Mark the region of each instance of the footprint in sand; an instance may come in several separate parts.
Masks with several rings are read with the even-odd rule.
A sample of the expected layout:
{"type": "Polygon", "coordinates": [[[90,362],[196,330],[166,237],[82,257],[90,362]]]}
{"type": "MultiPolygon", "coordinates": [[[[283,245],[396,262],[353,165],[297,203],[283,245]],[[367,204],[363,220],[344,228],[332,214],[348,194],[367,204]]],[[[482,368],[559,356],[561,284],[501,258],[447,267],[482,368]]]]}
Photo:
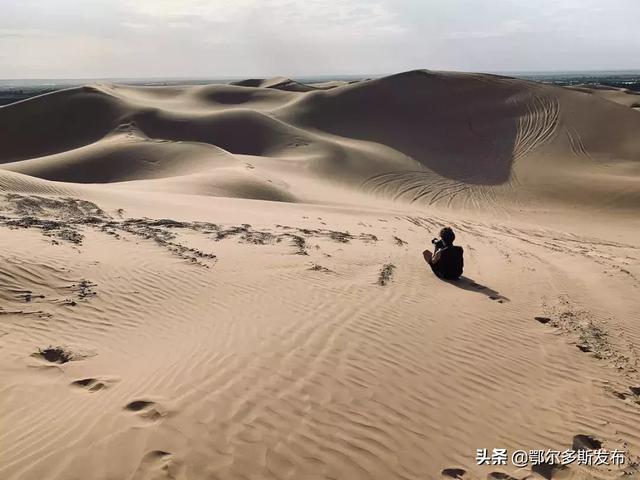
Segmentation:
{"type": "MultiPolygon", "coordinates": [[[[152,474],[152,472],[164,472],[163,474],[159,474],[164,478],[177,478],[181,469],[180,462],[177,462],[173,454],[169,452],[161,450],[154,450],[145,454],[142,459],[136,475],[144,476],[146,479],[147,474],[152,474]]],[[[153,478],[157,478],[157,474],[153,477],[153,478]]]]}
{"type": "Polygon", "coordinates": [[[158,421],[167,415],[168,411],[155,402],[147,400],[135,400],[126,405],[124,409],[130,412],[135,412],[139,417],[149,421],[158,421]]]}
{"type": "Polygon", "coordinates": [[[532,466],[531,471],[536,474],[547,480],[551,480],[555,478],[558,472],[567,470],[570,468],[565,465],[549,463],[543,463],[532,466]]]}
{"type": "Polygon", "coordinates": [[[543,324],[548,324],[550,321],[551,323],[551,318],[542,316],[535,316],[534,319],[540,323],[543,324]]]}
{"type": "Polygon", "coordinates": [[[168,452],[161,450],[154,450],[147,453],[143,458],[143,462],[148,463],[162,463],[166,465],[171,460],[172,454],[168,452]]]}
{"type": "Polygon", "coordinates": [[[625,392],[614,391],[616,390],[610,392],[617,398],[621,400],[626,400],[627,398],[631,396],[632,395],[625,392]]]}
{"type": "Polygon", "coordinates": [[[63,364],[73,360],[75,358],[74,353],[62,347],[58,346],[58,347],[49,346],[49,347],[37,349],[39,350],[31,356],[39,357],[48,362],[52,363],[56,363],[63,364]]]}
{"type": "Polygon", "coordinates": [[[84,379],[80,379],[72,382],[71,385],[75,387],[80,388],[92,393],[100,391],[109,388],[114,384],[119,381],[119,379],[113,378],[86,378],[84,379]]]}
{"type": "Polygon", "coordinates": [[[97,353],[87,350],[72,349],[66,346],[51,346],[40,348],[30,356],[40,359],[49,363],[60,364],[64,364],[73,361],[83,360],[88,357],[95,356],[97,353]]]}
{"type": "Polygon", "coordinates": [[[574,450],[597,450],[602,448],[602,442],[594,437],[589,435],[582,434],[578,434],[573,437],[572,448],[574,450]]]}
{"type": "Polygon", "coordinates": [[[466,471],[460,468],[446,468],[441,471],[441,476],[446,479],[456,479],[467,480],[466,471]]]}
{"type": "Polygon", "coordinates": [[[502,472],[493,472],[488,474],[487,479],[488,480],[520,480],[512,476],[502,472]]]}

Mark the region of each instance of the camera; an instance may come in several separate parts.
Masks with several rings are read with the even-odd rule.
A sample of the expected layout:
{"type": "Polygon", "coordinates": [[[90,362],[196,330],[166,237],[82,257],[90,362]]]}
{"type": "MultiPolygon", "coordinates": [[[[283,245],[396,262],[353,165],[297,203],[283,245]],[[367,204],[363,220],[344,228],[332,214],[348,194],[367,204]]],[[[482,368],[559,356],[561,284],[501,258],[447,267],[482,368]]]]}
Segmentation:
{"type": "Polygon", "coordinates": [[[432,244],[438,249],[442,249],[444,248],[444,244],[442,240],[437,238],[433,238],[431,241],[432,244]]]}

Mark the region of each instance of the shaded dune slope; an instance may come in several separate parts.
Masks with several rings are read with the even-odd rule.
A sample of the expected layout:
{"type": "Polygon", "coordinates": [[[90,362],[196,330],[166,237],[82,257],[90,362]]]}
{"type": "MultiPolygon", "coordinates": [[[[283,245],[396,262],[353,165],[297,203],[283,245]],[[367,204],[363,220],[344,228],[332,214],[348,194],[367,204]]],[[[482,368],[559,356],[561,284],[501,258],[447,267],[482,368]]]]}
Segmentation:
{"type": "Polygon", "coordinates": [[[209,144],[184,142],[178,143],[150,139],[133,134],[120,133],[110,135],[92,144],[57,154],[5,164],[4,169],[50,180],[83,183],[110,183],[145,178],[149,179],[188,174],[204,170],[213,166],[228,166],[237,164],[237,160],[225,151],[209,144]]]}
{"type": "Polygon", "coordinates": [[[633,184],[629,191],[618,191],[616,184],[611,189],[636,206],[640,153],[640,140],[635,133],[640,126],[640,117],[634,111],[594,96],[536,83],[490,75],[409,72],[343,88],[308,95],[284,108],[287,120],[296,124],[342,136],[384,144],[419,162],[424,170],[417,172],[387,172],[370,178],[366,183],[368,187],[407,196],[413,200],[425,197],[438,200],[463,192],[472,197],[480,196],[483,201],[500,192],[516,197],[528,191],[532,197],[551,197],[581,202],[591,200],[581,196],[588,184],[581,181],[584,175],[605,173],[624,176],[623,184],[633,184]],[[492,190],[486,186],[506,187],[492,190]]]}
{"type": "Polygon", "coordinates": [[[345,187],[405,201],[483,206],[539,202],[584,204],[635,209],[640,203],[640,114],[632,109],[587,92],[490,75],[414,71],[373,80],[322,88],[299,84],[287,79],[249,80],[235,84],[188,87],[136,87],[112,85],[98,85],[59,91],[0,108],[0,168],[42,179],[78,183],[127,182],[127,188],[156,188],[182,183],[184,192],[197,183],[199,194],[254,197],[252,185],[261,185],[259,199],[273,191],[273,200],[324,200],[306,195],[305,181],[333,182],[345,187]],[[252,165],[247,169],[246,155],[252,157],[252,165]]]}
{"type": "Polygon", "coordinates": [[[267,88],[286,91],[299,92],[304,92],[334,88],[337,84],[336,83],[328,82],[324,84],[305,84],[283,77],[277,77],[270,79],[248,79],[231,83],[234,85],[249,87],[254,87],[267,88]]]}

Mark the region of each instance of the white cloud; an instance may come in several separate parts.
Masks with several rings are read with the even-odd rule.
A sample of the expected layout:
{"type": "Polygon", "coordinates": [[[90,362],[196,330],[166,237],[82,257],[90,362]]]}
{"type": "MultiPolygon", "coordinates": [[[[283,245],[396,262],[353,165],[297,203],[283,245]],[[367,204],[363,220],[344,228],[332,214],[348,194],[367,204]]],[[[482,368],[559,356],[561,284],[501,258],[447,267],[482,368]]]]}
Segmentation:
{"type": "Polygon", "coordinates": [[[139,15],[153,17],[175,17],[192,16],[220,20],[232,20],[239,17],[248,8],[254,8],[262,3],[267,5],[269,1],[259,2],[252,0],[182,0],[178,1],[174,0],[124,0],[124,6],[132,12],[139,15]]]}
{"type": "Polygon", "coordinates": [[[634,68],[640,43],[636,20],[640,15],[640,0],[480,0],[78,0],[0,0],[0,52],[4,55],[1,75],[14,77],[59,75],[68,76],[183,76],[306,75],[342,73],[385,73],[415,68],[441,68],[473,70],[575,69],[588,64],[598,68],[634,68]]]}

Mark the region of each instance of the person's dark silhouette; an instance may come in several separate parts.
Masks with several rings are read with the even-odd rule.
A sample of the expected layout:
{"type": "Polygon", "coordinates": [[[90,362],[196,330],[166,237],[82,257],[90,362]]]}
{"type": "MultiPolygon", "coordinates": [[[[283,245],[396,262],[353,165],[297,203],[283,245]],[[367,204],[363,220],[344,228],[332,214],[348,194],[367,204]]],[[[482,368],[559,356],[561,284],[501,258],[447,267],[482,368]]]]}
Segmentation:
{"type": "Polygon", "coordinates": [[[450,227],[444,227],[439,233],[439,239],[433,239],[432,242],[435,247],[433,253],[426,249],[423,253],[425,260],[430,266],[433,272],[440,278],[451,280],[457,279],[463,274],[463,251],[462,247],[453,245],[456,236],[450,227]]]}

